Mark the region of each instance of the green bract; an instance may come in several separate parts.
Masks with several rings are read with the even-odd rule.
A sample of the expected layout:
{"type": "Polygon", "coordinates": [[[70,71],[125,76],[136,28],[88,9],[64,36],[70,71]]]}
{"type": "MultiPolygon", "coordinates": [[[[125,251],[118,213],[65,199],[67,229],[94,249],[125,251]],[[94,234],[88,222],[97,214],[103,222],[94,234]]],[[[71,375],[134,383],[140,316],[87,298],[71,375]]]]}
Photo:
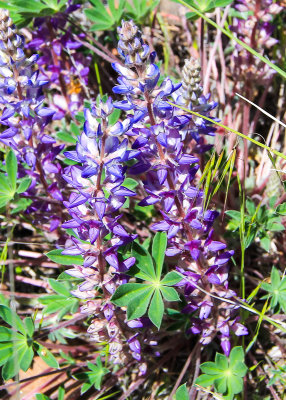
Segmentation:
{"type": "Polygon", "coordinates": [[[170,301],[180,301],[178,293],[172,286],[179,282],[182,278],[174,271],[169,272],[162,279],[161,277],[167,243],[167,238],[166,233],[160,232],[155,235],[152,246],[152,255],[142,246],[137,243],[134,244],[132,254],[137,259],[137,270],[133,273],[134,277],[147,282],[148,283],[128,283],[123,285],[118,288],[112,297],[112,302],[120,307],[127,306],[127,316],[128,320],[139,318],[145,314],[148,309],[148,316],[153,323],[158,329],[160,328],[164,312],[164,304],[163,299],[170,301]]]}
{"type": "Polygon", "coordinates": [[[200,375],[197,379],[195,383],[204,387],[206,387],[214,385],[216,392],[223,394],[226,400],[232,400],[235,394],[237,394],[241,392],[243,388],[243,378],[247,372],[247,368],[244,362],[244,354],[242,346],[232,348],[229,358],[222,354],[216,352],[215,362],[206,362],[202,364],[200,368],[204,374],[200,375]]]}

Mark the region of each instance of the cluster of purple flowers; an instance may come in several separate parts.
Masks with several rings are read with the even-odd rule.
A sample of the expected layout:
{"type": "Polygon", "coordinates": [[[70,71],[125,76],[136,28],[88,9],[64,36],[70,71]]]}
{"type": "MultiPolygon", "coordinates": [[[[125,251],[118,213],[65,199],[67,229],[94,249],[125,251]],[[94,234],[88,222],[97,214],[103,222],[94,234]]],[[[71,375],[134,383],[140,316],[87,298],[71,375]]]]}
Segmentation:
{"type": "Polygon", "coordinates": [[[207,116],[217,104],[208,102],[209,96],[204,97],[198,81],[199,71],[195,60],[187,61],[184,68],[183,84],[174,85],[168,77],[157,87],[160,73],[158,67],[154,64],[155,53],[149,54],[149,47],[143,43],[137,27],[131,22],[122,22],[122,28],[119,28],[119,50],[125,61],[125,67],[114,63],[113,68],[121,75],[118,79],[119,85],[114,88],[114,92],[125,95],[125,100],[114,103],[114,107],[141,113],[141,118],[132,128],[130,133],[134,140],[132,148],[140,151],[140,155],[136,156],[138,161],[127,171],[131,174],[141,174],[145,172],[143,184],[147,195],[138,205],[144,206],[154,204],[160,205],[162,220],[152,225],[153,230],[167,232],[168,240],[167,257],[176,257],[177,269],[187,278],[179,284],[184,290],[184,295],[188,303],[183,312],[192,314],[190,332],[202,334],[201,343],[208,343],[216,332],[220,332],[222,346],[225,353],[229,355],[230,347],[229,335],[231,330],[237,335],[247,334],[246,330],[234,316],[235,310],[227,304],[222,307],[217,307],[210,296],[214,294],[226,299],[235,296],[234,292],[228,289],[228,262],[234,251],[224,251],[227,245],[214,239],[213,223],[219,213],[215,210],[205,210],[203,206],[203,192],[196,188],[196,174],[199,168],[198,160],[193,151],[203,151],[209,148],[204,141],[204,135],[214,135],[214,127],[201,118],[194,118],[169,104],[168,97],[172,96],[176,104],[185,106],[207,116]],[[210,294],[206,295],[192,285],[192,281],[206,290],[210,294]],[[192,140],[200,146],[192,146],[192,140]]]}
{"type": "Polygon", "coordinates": [[[85,88],[88,83],[89,67],[91,60],[91,55],[84,56],[82,52],[77,50],[83,45],[77,39],[82,39],[86,36],[81,32],[76,38],[72,32],[71,26],[67,27],[68,17],[81,6],[78,4],[71,4],[72,2],[68,0],[66,10],[51,17],[46,17],[36,18],[34,22],[34,30],[32,33],[32,40],[27,44],[27,48],[34,50],[41,51],[41,56],[38,61],[39,68],[41,72],[50,83],[52,89],[57,91],[53,96],[53,105],[57,108],[57,113],[54,118],[61,118],[67,111],[72,114],[78,110],[83,102],[83,94],[85,94],[85,88]],[[60,87],[61,93],[57,92],[60,87]]]}
{"type": "Polygon", "coordinates": [[[213,136],[215,131],[214,126],[200,118],[194,118],[169,104],[170,97],[178,104],[208,116],[217,103],[208,102],[209,96],[203,96],[198,80],[199,69],[196,60],[187,61],[184,70],[184,83],[174,84],[168,77],[158,85],[160,74],[158,66],[154,63],[156,54],[150,53],[149,46],[144,43],[137,26],[131,21],[122,23],[122,27],[118,28],[119,38],[118,50],[126,65],[115,63],[112,67],[119,73],[118,84],[113,90],[117,95],[125,95],[123,100],[113,102],[109,99],[85,110],[85,120],[84,131],[80,137],[75,151],[66,152],[65,156],[81,165],[66,167],[64,178],[75,190],[65,204],[72,218],[62,226],[74,229],[75,235],[67,241],[64,254],[84,256],[84,265],[75,267],[66,273],[84,280],[72,294],[87,301],[81,311],[91,313],[96,317],[88,330],[97,341],[110,340],[112,361],[120,362],[125,355],[123,341],[124,336],[134,358],[140,360],[142,337],[130,333],[130,328],[143,328],[148,319],[127,321],[123,310],[115,310],[109,299],[118,286],[129,281],[128,270],[135,262],[134,256],[123,260],[118,255],[118,248],[135,240],[136,235],[128,233],[119,222],[119,210],[127,198],[137,194],[123,185],[126,174],[142,179],[146,195],[139,203],[140,207],[157,204],[163,219],[153,224],[150,229],[167,232],[168,244],[166,255],[177,263],[177,270],[186,277],[177,285],[188,304],[181,312],[190,314],[190,332],[202,334],[201,342],[207,344],[219,331],[223,350],[228,355],[230,350],[230,330],[237,335],[247,334],[246,330],[238,321],[234,307],[226,303],[219,307],[212,299],[212,294],[227,300],[236,294],[228,288],[228,262],[234,252],[224,250],[227,245],[214,239],[213,223],[218,214],[216,210],[205,210],[203,206],[203,192],[196,188],[196,175],[199,168],[196,152],[206,151],[210,146],[205,140],[205,136],[213,136]],[[109,118],[114,107],[126,111],[126,119],[110,127],[109,118]],[[105,300],[98,300],[100,290],[105,300]],[[208,294],[200,291],[197,286],[202,287],[208,294]]]}
{"type": "Polygon", "coordinates": [[[0,102],[2,113],[0,122],[3,129],[0,134],[0,141],[14,150],[20,163],[19,170],[19,177],[27,175],[32,179],[31,184],[26,194],[34,200],[29,211],[33,217],[35,222],[48,223],[50,231],[56,229],[60,222],[59,213],[56,209],[55,202],[50,202],[43,198],[38,197],[43,188],[49,198],[56,200],[63,200],[59,185],[62,168],[59,162],[55,161],[57,156],[63,149],[63,145],[55,146],[56,141],[49,135],[45,133],[45,128],[52,118],[55,111],[44,105],[45,98],[42,93],[42,87],[48,83],[47,79],[41,75],[39,71],[34,66],[38,59],[38,55],[33,55],[29,58],[25,57],[24,48],[25,43],[24,37],[18,34],[7,10],[1,9],[0,14],[0,93],[0,102]]]}

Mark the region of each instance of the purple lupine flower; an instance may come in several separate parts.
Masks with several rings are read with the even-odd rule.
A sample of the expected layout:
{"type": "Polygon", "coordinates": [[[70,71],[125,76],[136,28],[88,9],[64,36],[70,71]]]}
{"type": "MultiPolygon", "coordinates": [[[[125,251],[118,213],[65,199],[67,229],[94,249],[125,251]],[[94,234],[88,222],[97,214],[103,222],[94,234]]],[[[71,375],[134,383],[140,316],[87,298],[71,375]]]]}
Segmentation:
{"type": "MultiPolygon", "coordinates": [[[[32,39],[25,47],[42,52],[38,61],[39,69],[43,75],[55,88],[60,86],[61,92],[53,95],[53,104],[56,108],[57,112],[55,118],[60,119],[67,111],[73,114],[81,105],[84,99],[83,94],[88,83],[89,67],[91,60],[91,56],[86,56],[79,50],[82,45],[73,35],[71,27],[66,27],[67,23],[67,17],[73,12],[77,10],[80,6],[79,4],[70,4],[73,2],[68,1],[65,10],[48,18],[44,17],[36,18],[34,22],[34,30],[32,33],[32,39]]],[[[81,40],[85,37],[85,33],[80,33],[77,37],[81,40]]]]}
{"type": "Polygon", "coordinates": [[[19,35],[16,28],[11,19],[7,10],[0,9],[0,105],[2,113],[0,124],[5,128],[0,135],[0,141],[14,150],[19,162],[19,177],[27,175],[32,179],[32,183],[26,192],[33,200],[32,204],[28,207],[27,212],[33,219],[33,223],[42,225],[43,229],[53,231],[58,227],[60,215],[58,206],[52,201],[48,203],[46,197],[41,197],[44,191],[48,198],[60,201],[64,198],[61,193],[61,179],[62,167],[56,160],[57,155],[62,151],[64,146],[56,146],[56,141],[49,135],[45,134],[45,127],[51,120],[55,111],[45,106],[42,88],[48,81],[34,66],[38,59],[38,54],[27,58],[24,51],[25,40],[23,36],[19,35]],[[23,167],[26,163],[28,168],[23,167]]]}

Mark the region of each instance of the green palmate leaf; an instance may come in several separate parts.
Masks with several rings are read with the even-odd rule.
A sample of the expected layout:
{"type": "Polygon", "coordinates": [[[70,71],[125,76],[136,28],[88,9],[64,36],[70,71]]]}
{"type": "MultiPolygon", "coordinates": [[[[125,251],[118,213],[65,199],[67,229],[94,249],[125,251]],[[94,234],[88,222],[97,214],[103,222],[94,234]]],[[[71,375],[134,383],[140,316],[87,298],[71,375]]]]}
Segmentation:
{"type": "Polygon", "coordinates": [[[109,371],[107,368],[103,367],[100,357],[99,356],[96,360],[96,364],[91,364],[93,363],[88,362],[87,366],[88,364],[89,371],[81,373],[77,373],[73,376],[77,379],[81,380],[85,380],[85,382],[82,387],[81,392],[81,394],[85,393],[90,388],[93,386],[99,391],[101,387],[101,383],[103,378],[109,371]]]}
{"type": "Polygon", "coordinates": [[[215,361],[216,368],[223,371],[223,370],[227,370],[228,366],[228,360],[226,356],[222,354],[216,352],[215,361]]]}
{"type": "Polygon", "coordinates": [[[54,368],[58,369],[59,367],[58,361],[48,349],[41,345],[37,342],[34,342],[37,353],[46,364],[51,367],[54,368]]]}
{"type": "Polygon", "coordinates": [[[232,400],[235,394],[241,393],[243,386],[243,378],[247,372],[247,368],[244,362],[244,353],[242,347],[234,347],[232,350],[228,359],[224,354],[216,353],[215,362],[206,362],[201,365],[201,370],[205,373],[197,378],[196,384],[206,387],[214,385],[216,392],[224,394],[226,400],[232,400]]]}
{"type": "Polygon", "coordinates": [[[12,197],[10,196],[4,195],[2,196],[0,192],[0,208],[6,205],[11,201],[12,197]]]}
{"type": "Polygon", "coordinates": [[[17,159],[12,149],[10,149],[6,157],[6,169],[8,176],[10,186],[13,192],[15,193],[16,189],[17,174],[18,168],[17,159]]]}
{"type": "Polygon", "coordinates": [[[270,305],[272,309],[275,309],[279,304],[279,309],[281,309],[282,308],[285,313],[286,311],[286,276],[284,276],[280,281],[280,275],[278,270],[274,267],[273,266],[271,273],[271,284],[270,284],[263,282],[261,286],[265,291],[269,292],[270,297],[271,301],[270,305]]]}
{"type": "Polygon", "coordinates": [[[26,330],[28,336],[31,337],[33,336],[35,327],[34,326],[34,322],[32,318],[30,317],[26,317],[23,322],[24,322],[26,330]]]}
{"type": "Polygon", "coordinates": [[[276,211],[275,209],[276,213],[280,214],[278,215],[286,216],[286,202],[283,202],[285,203],[279,205],[276,209],[276,211]]]}
{"type": "Polygon", "coordinates": [[[62,254],[63,250],[59,249],[55,249],[57,250],[53,250],[45,254],[49,259],[56,263],[63,265],[83,265],[83,257],[80,255],[74,255],[76,256],[68,255],[64,255],[62,254]]]}
{"type": "Polygon", "coordinates": [[[12,378],[19,372],[20,368],[20,362],[24,355],[27,349],[27,346],[24,342],[22,345],[17,347],[17,348],[13,353],[13,355],[8,358],[2,369],[2,376],[4,380],[7,380],[12,378]]]}
{"type": "Polygon", "coordinates": [[[31,364],[33,359],[34,353],[32,346],[28,347],[27,347],[20,361],[20,366],[21,370],[26,371],[28,370],[31,364]]]}
{"type": "Polygon", "coordinates": [[[11,194],[11,188],[9,182],[9,180],[7,176],[4,175],[6,174],[0,173],[0,193],[2,193],[10,196],[11,194]]]}
{"type": "Polygon", "coordinates": [[[67,286],[65,283],[61,282],[56,281],[58,280],[53,279],[49,279],[48,281],[53,290],[59,294],[68,297],[70,297],[70,286],[67,286]]]}
{"type": "Polygon", "coordinates": [[[134,256],[135,257],[137,262],[136,265],[140,270],[140,271],[144,272],[146,276],[146,280],[152,280],[150,281],[156,280],[156,275],[154,269],[153,261],[151,256],[147,250],[142,246],[136,242],[133,243],[132,252],[132,256],[134,256]]]}
{"type": "Polygon", "coordinates": [[[26,335],[26,328],[24,324],[18,315],[8,307],[4,306],[5,305],[0,305],[0,316],[5,322],[11,326],[16,329],[24,335],[26,335]]]}
{"type": "Polygon", "coordinates": [[[148,288],[150,288],[150,285],[146,284],[134,283],[127,283],[117,288],[116,292],[113,295],[111,299],[112,302],[120,307],[128,305],[128,304],[133,298],[137,296],[148,288]]]}
{"type": "Polygon", "coordinates": [[[148,316],[152,322],[157,328],[159,330],[160,328],[164,312],[164,305],[161,294],[159,289],[156,289],[152,298],[149,308],[148,312],[148,316]]]}
{"type": "Polygon", "coordinates": [[[136,296],[128,303],[127,314],[127,319],[130,320],[138,318],[145,314],[146,311],[150,301],[152,295],[154,291],[154,289],[150,286],[143,291],[142,291],[136,296]]]}
{"type": "Polygon", "coordinates": [[[10,342],[4,342],[0,343],[0,367],[2,366],[13,356],[14,348],[13,342],[9,341],[10,342]]]}
{"type": "Polygon", "coordinates": [[[153,258],[155,261],[155,266],[156,276],[158,280],[160,280],[164,261],[165,257],[165,253],[167,245],[167,234],[164,232],[157,232],[155,236],[153,241],[152,250],[152,254],[153,258]]]}
{"type": "Polygon", "coordinates": [[[23,193],[24,192],[28,189],[31,184],[31,179],[27,177],[28,178],[23,178],[20,183],[20,184],[17,188],[16,192],[19,194],[23,193]]]}
{"type": "Polygon", "coordinates": [[[175,396],[175,400],[189,400],[189,394],[187,389],[186,384],[182,384],[177,390],[175,396]]]}
{"type": "Polygon", "coordinates": [[[172,271],[168,273],[167,273],[163,279],[161,280],[161,284],[164,285],[168,286],[172,286],[179,282],[183,279],[181,275],[179,275],[176,271],[172,271]]]}
{"type": "MultiPolygon", "coordinates": [[[[218,367],[217,363],[211,362],[206,362],[202,364],[201,365],[200,367],[202,371],[203,372],[209,375],[213,375],[220,376],[221,373],[218,367]]],[[[223,368],[226,369],[228,364],[227,359],[226,360],[226,366],[223,368]]]]}
{"type": "Polygon", "coordinates": [[[203,387],[208,387],[213,385],[214,381],[214,377],[209,375],[203,374],[196,379],[195,383],[203,387]]]}
{"type": "Polygon", "coordinates": [[[165,286],[160,286],[160,290],[162,294],[166,301],[180,301],[180,298],[177,292],[174,288],[165,286]]]}

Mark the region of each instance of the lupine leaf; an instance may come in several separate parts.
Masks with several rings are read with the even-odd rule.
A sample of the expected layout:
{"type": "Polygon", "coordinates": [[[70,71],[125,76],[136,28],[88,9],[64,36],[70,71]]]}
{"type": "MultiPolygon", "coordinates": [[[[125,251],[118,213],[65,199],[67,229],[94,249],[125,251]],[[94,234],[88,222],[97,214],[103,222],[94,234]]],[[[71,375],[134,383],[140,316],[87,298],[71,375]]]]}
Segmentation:
{"type": "Polygon", "coordinates": [[[28,347],[27,347],[20,361],[20,367],[23,371],[27,371],[31,364],[33,360],[34,352],[32,346],[28,347]]]}
{"type": "Polygon", "coordinates": [[[151,256],[149,252],[142,246],[134,241],[132,248],[132,256],[134,256],[135,257],[137,262],[136,265],[139,269],[145,273],[148,278],[152,281],[156,279],[156,275],[154,269],[153,261],[151,256]]]}
{"type": "Polygon", "coordinates": [[[24,192],[28,189],[31,184],[31,179],[29,178],[25,178],[21,180],[20,184],[17,189],[16,191],[19,195],[20,194],[24,192]]]}
{"type": "Polygon", "coordinates": [[[74,255],[76,256],[68,255],[62,255],[62,251],[64,250],[59,249],[55,249],[57,250],[53,250],[45,254],[49,259],[56,263],[63,265],[83,265],[83,257],[80,255],[74,255]]]}
{"type": "Polygon", "coordinates": [[[145,314],[146,311],[150,301],[150,299],[154,291],[154,290],[151,285],[149,287],[144,290],[146,291],[141,291],[139,295],[134,297],[128,304],[127,309],[127,318],[128,320],[132,320],[140,317],[145,314]]]}
{"type": "Polygon", "coordinates": [[[176,271],[172,271],[168,273],[167,273],[163,279],[162,279],[160,283],[163,285],[170,286],[172,286],[179,282],[183,279],[176,271]]]}
{"type": "Polygon", "coordinates": [[[187,389],[186,384],[182,384],[177,390],[175,396],[175,400],[189,400],[189,394],[187,389]]]}
{"type": "Polygon", "coordinates": [[[149,307],[148,314],[149,317],[152,322],[157,328],[159,331],[161,324],[162,320],[164,311],[164,305],[161,294],[159,289],[155,290],[155,291],[153,296],[149,307]]]}
{"type": "Polygon", "coordinates": [[[36,342],[35,341],[36,349],[37,353],[46,364],[51,367],[54,368],[58,369],[59,367],[58,361],[57,360],[51,352],[46,348],[40,344],[36,342]]]}
{"type": "Polygon", "coordinates": [[[26,329],[24,324],[20,317],[15,313],[17,312],[12,311],[10,308],[3,305],[0,305],[0,317],[8,324],[14,328],[15,328],[24,335],[26,334],[26,329]]]}
{"type": "Polygon", "coordinates": [[[8,176],[9,182],[12,190],[15,194],[16,188],[17,174],[18,168],[17,159],[13,150],[11,149],[10,149],[6,157],[6,169],[8,176]]]}
{"type": "Polygon", "coordinates": [[[152,254],[154,261],[155,259],[155,264],[156,276],[158,280],[160,279],[162,271],[164,261],[165,257],[165,253],[167,245],[167,236],[165,232],[157,232],[154,238],[152,248],[152,254]]]}
{"type": "Polygon", "coordinates": [[[116,291],[113,295],[111,299],[112,302],[120,307],[128,305],[129,302],[136,296],[137,296],[151,286],[147,284],[133,283],[128,283],[122,285],[118,287],[116,291]]]}
{"type": "Polygon", "coordinates": [[[172,287],[162,286],[160,286],[160,290],[162,294],[165,299],[165,300],[170,301],[180,301],[180,298],[177,291],[172,287]]]}

